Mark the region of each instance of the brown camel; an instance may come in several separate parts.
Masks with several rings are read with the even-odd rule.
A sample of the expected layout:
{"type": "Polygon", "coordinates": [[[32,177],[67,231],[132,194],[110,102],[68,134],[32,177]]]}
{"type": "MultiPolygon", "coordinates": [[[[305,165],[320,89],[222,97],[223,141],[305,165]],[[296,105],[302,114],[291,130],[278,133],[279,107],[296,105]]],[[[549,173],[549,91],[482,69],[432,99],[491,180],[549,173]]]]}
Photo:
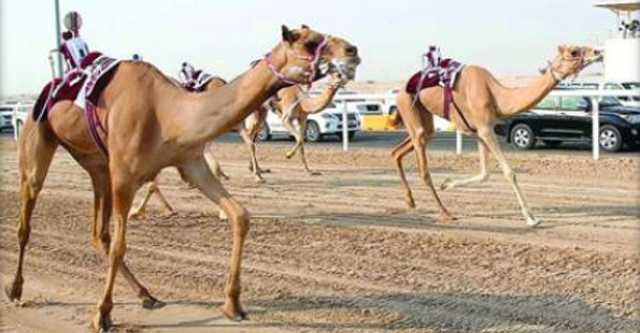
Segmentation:
{"type": "MultiPolygon", "coordinates": [[[[541,222],[532,215],[516,181],[516,177],[500,149],[493,129],[496,121],[528,110],[539,102],[563,79],[578,72],[593,62],[598,61],[603,57],[599,51],[586,47],[559,46],[557,55],[544,74],[532,82],[529,86],[521,88],[508,88],[503,86],[484,68],[472,65],[463,67],[453,91],[451,119],[465,135],[477,135],[480,158],[480,175],[459,180],[446,179],[440,188],[444,190],[485,181],[489,178],[487,163],[489,152],[493,153],[499,164],[507,181],[511,184],[528,225],[535,226],[541,222]]],[[[402,90],[397,97],[399,116],[395,118],[396,123],[403,122],[409,135],[403,142],[393,149],[392,155],[395,160],[405,194],[405,201],[410,208],[416,206],[402,166],[402,158],[415,149],[417,160],[417,164],[420,176],[430,190],[438,205],[442,217],[446,219],[452,217],[442,203],[433,185],[427,163],[426,146],[434,136],[433,115],[444,116],[443,89],[441,85],[421,90],[414,104],[414,95],[402,90]]]]}
{"type": "Polygon", "coordinates": [[[21,208],[17,235],[19,248],[18,262],[14,281],[4,289],[10,300],[20,300],[23,284],[22,270],[26,246],[29,240],[31,215],[57,146],[62,145],[91,176],[95,196],[93,238],[94,246],[109,259],[104,292],[97,303],[97,312],[92,322],[93,330],[108,330],[111,326],[112,294],[117,270],[121,272],[147,308],[161,305],[134,276],[124,262],[128,213],[135,194],[141,185],[155,178],[162,169],[169,166],[176,167],[185,181],[196,186],[228,215],[233,234],[230,262],[222,311],[226,317],[241,321],[246,315],[240,304],[240,274],[244,240],[249,228],[249,214],[223,187],[218,179],[212,175],[203,156],[206,144],[235,126],[284,86],[312,81],[320,65],[330,64],[330,71],[339,73],[352,80],[360,60],[355,46],[340,38],[323,35],[304,26],[300,29],[292,30],[282,26],[282,40],[262,61],[228,84],[216,90],[199,94],[191,94],[177,87],[154,67],[143,62],[124,62],[120,64],[100,98],[97,111],[99,119],[108,131],[108,135],[103,137],[110,156],[106,158],[97,147],[90,134],[82,111],[68,101],[55,103],[46,122],[27,121],[19,143],[19,157],[21,208]],[[115,217],[114,238],[112,242],[108,226],[113,207],[115,217]]]}
{"type": "MultiPolygon", "coordinates": [[[[287,159],[291,157],[300,149],[301,159],[305,170],[312,175],[320,174],[310,170],[307,163],[303,147],[305,126],[308,115],[322,111],[331,101],[336,92],[344,83],[342,78],[335,74],[332,80],[319,96],[311,97],[302,96],[306,93],[297,85],[281,89],[275,97],[269,100],[266,104],[279,115],[284,125],[296,139],[296,144],[292,150],[287,153],[287,159]]],[[[253,173],[258,183],[264,183],[262,173],[267,173],[271,170],[259,168],[256,153],[256,138],[266,119],[268,110],[264,106],[260,106],[256,111],[252,113],[240,124],[235,128],[239,133],[242,139],[249,149],[250,155],[250,169],[253,173]]],[[[160,189],[155,178],[147,187],[142,201],[130,212],[129,219],[138,219],[145,216],[147,204],[152,196],[156,194],[160,200],[166,216],[174,215],[175,211],[160,189]]],[[[204,152],[204,156],[211,170],[216,177],[228,180],[229,178],[222,170],[219,163],[212,153],[211,145],[208,145],[204,152]]],[[[215,77],[205,87],[204,91],[211,91],[227,83],[221,79],[215,77]]],[[[219,217],[226,218],[222,210],[219,217]]]]}
{"type": "Polygon", "coordinates": [[[332,100],[338,89],[345,84],[341,78],[334,76],[331,81],[321,93],[317,96],[309,97],[305,91],[298,85],[283,89],[279,91],[276,98],[271,99],[269,104],[272,110],[278,114],[283,124],[290,134],[294,136],[296,142],[293,148],[285,154],[287,158],[292,158],[299,150],[302,164],[305,170],[311,175],[318,175],[321,173],[310,170],[306,158],[304,150],[304,137],[306,126],[306,121],[309,115],[320,112],[325,109],[332,100]]]}
{"type": "MultiPolygon", "coordinates": [[[[266,118],[268,111],[261,105],[256,111],[247,116],[244,121],[233,128],[239,132],[242,139],[249,149],[250,155],[250,165],[257,182],[261,183],[265,181],[260,174],[269,171],[259,168],[256,155],[255,139],[260,129],[266,118]]],[[[151,197],[155,194],[159,198],[167,217],[175,214],[175,211],[162,192],[158,184],[157,178],[148,183],[143,199],[139,204],[130,211],[129,219],[139,219],[146,215],[146,207],[151,197]]],[[[212,153],[212,149],[211,144],[207,144],[204,153],[204,157],[215,177],[225,179],[229,178],[222,170],[219,163],[212,153]]],[[[223,79],[215,77],[206,84],[203,91],[212,91],[226,84],[223,79]]],[[[176,85],[180,85],[176,80],[176,85]]]]}

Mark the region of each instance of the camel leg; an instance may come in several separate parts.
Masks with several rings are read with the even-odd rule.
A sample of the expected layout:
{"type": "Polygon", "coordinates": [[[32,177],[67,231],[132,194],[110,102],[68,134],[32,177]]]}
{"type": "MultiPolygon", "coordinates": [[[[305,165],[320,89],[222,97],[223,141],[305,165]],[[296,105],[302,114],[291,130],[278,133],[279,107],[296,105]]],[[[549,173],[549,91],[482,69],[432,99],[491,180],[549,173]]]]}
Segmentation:
{"type": "Polygon", "coordinates": [[[321,172],[312,170],[309,168],[306,157],[304,147],[304,134],[306,127],[306,118],[304,119],[300,119],[299,121],[300,123],[298,129],[299,127],[299,136],[301,139],[299,142],[299,146],[298,150],[300,155],[301,161],[305,170],[308,174],[312,176],[316,176],[321,175],[321,172]]]}
{"type": "Polygon", "coordinates": [[[418,169],[421,177],[426,186],[430,189],[431,193],[438,205],[441,217],[446,220],[452,219],[452,217],[448,210],[445,208],[434,186],[428,167],[428,160],[426,154],[426,146],[432,138],[434,134],[433,126],[431,122],[431,126],[427,126],[423,131],[418,131],[418,135],[412,139],[414,148],[416,154],[418,169]]]}
{"type": "Polygon", "coordinates": [[[245,143],[249,149],[250,157],[250,168],[254,174],[254,177],[257,183],[264,183],[265,181],[261,174],[261,170],[259,167],[258,162],[256,156],[256,147],[254,142],[249,133],[245,129],[241,129],[239,132],[242,139],[245,143]]]}
{"type": "Polygon", "coordinates": [[[401,180],[402,186],[405,192],[405,202],[409,208],[414,208],[416,207],[414,199],[410,188],[406,178],[402,163],[402,159],[409,153],[414,149],[411,139],[408,135],[404,141],[397,146],[393,149],[392,154],[396,164],[396,168],[399,174],[401,180]]]}
{"type": "Polygon", "coordinates": [[[35,206],[38,195],[41,190],[54,154],[58,144],[52,139],[47,138],[50,134],[44,126],[28,121],[20,138],[19,155],[20,189],[20,203],[21,203],[17,234],[19,251],[16,272],[13,280],[11,284],[5,287],[5,291],[10,301],[18,301],[21,299],[24,280],[22,275],[26,247],[30,238],[32,213],[35,206]]]}
{"type": "MultiPolygon", "coordinates": [[[[113,289],[117,272],[122,266],[126,250],[126,241],[125,237],[126,233],[128,213],[135,195],[136,188],[127,173],[119,170],[114,170],[112,166],[111,171],[112,194],[114,211],[116,215],[114,231],[114,240],[110,243],[109,259],[104,292],[97,305],[97,312],[92,323],[94,331],[109,331],[112,326],[111,315],[111,311],[113,307],[113,289]]],[[[113,167],[114,162],[110,161],[113,167]]]]}
{"type": "Polygon", "coordinates": [[[225,211],[231,224],[233,232],[233,241],[230,262],[230,268],[226,283],[225,292],[225,302],[222,308],[224,315],[229,318],[235,320],[242,320],[246,318],[246,314],[242,308],[239,300],[241,289],[240,282],[241,264],[244,242],[249,229],[249,214],[223,187],[219,180],[214,177],[206,167],[205,161],[200,159],[191,161],[179,168],[183,177],[197,186],[202,192],[206,196],[225,211]]]}
{"type": "Polygon", "coordinates": [[[161,191],[157,183],[157,180],[152,180],[149,184],[146,190],[145,195],[141,203],[136,207],[132,211],[129,216],[129,219],[138,219],[144,217],[146,213],[146,207],[149,201],[153,194],[156,194],[160,200],[163,206],[167,216],[171,216],[175,214],[175,211],[161,191]]]}
{"type": "Polygon", "coordinates": [[[293,157],[301,146],[304,144],[304,137],[303,126],[299,120],[297,126],[293,123],[294,118],[286,116],[282,118],[283,125],[295,139],[296,142],[293,148],[286,153],[286,158],[289,159],[293,157]]]}
{"type": "Polygon", "coordinates": [[[471,177],[465,179],[455,180],[448,178],[441,184],[441,190],[447,190],[472,184],[479,183],[483,183],[489,179],[489,175],[487,167],[488,159],[488,148],[482,139],[479,138],[478,143],[478,147],[480,162],[480,172],[478,175],[471,177]]]}
{"type": "Polygon", "coordinates": [[[205,148],[204,155],[205,159],[210,169],[216,178],[227,180],[231,179],[223,172],[219,163],[215,157],[213,155],[210,150],[210,146],[209,145],[205,148]]]}
{"type": "Polygon", "coordinates": [[[537,226],[541,221],[537,219],[532,215],[525,199],[517,182],[516,176],[512,169],[507,162],[491,129],[485,129],[483,130],[479,130],[478,134],[480,137],[486,144],[489,149],[494,155],[498,162],[503,172],[504,176],[511,185],[515,194],[527,223],[528,226],[537,226]]]}
{"type": "MultiPolygon", "coordinates": [[[[94,192],[94,218],[92,238],[92,242],[97,252],[108,257],[111,240],[109,232],[109,226],[112,210],[112,197],[108,175],[104,174],[92,173],[91,176],[94,192]]],[[[141,284],[129,269],[123,260],[119,268],[121,273],[127,281],[136,294],[141,299],[143,308],[152,309],[161,307],[165,304],[160,302],[149,293],[148,289],[141,284]]]]}

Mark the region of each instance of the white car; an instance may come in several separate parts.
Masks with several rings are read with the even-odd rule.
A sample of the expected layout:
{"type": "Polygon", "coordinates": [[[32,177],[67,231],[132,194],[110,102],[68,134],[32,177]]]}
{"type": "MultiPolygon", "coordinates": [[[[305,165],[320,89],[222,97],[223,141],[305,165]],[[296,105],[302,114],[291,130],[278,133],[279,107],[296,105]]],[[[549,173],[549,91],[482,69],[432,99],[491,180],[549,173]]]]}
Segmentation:
{"type": "Polygon", "coordinates": [[[8,129],[12,129],[12,118],[15,104],[2,104],[4,105],[0,105],[0,131],[3,131],[8,129]]]}
{"type": "MultiPolygon", "coordinates": [[[[342,135],[343,122],[342,121],[342,107],[340,102],[332,102],[322,111],[308,116],[305,132],[305,140],[311,142],[321,141],[323,137],[330,135],[342,135]]],[[[258,136],[258,140],[263,141],[270,140],[273,136],[280,135],[288,136],[290,134],[283,124],[278,115],[270,111],[267,116],[266,122],[258,136]]],[[[361,128],[361,118],[357,109],[367,108],[366,103],[347,103],[348,110],[347,112],[348,132],[349,140],[353,139],[356,134],[361,128]]]]}
{"type": "Polygon", "coordinates": [[[30,111],[33,109],[34,105],[32,104],[25,104],[19,103],[14,106],[12,114],[12,124],[14,131],[14,139],[17,141],[18,138],[27,119],[30,115],[30,111]]]}

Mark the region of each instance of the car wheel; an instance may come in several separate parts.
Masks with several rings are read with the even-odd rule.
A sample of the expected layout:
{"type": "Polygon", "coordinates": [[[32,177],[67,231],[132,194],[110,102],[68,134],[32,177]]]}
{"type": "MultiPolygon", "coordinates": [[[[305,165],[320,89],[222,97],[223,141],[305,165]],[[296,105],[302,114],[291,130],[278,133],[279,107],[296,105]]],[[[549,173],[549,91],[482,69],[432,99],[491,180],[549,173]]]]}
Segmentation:
{"type": "Polygon", "coordinates": [[[389,116],[393,116],[397,113],[398,109],[397,106],[392,106],[389,110],[388,114],[389,116]]]}
{"type": "Polygon", "coordinates": [[[314,121],[309,121],[307,124],[305,131],[305,140],[309,142],[317,142],[321,140],[321,135],[320,130],[318,124],[314,121]]]}
{"type": "Polygon", "coordinates": [[[562,143],[562,141],[548,140],[543,140],[544,145],[549,148],[555,148],[559,147],[562,143]]]}
{"type": "Polygon", "coordinates": [[[609,125],[605,125],[600,129],[599,140],[600,147],[604,150],[608,152],[617,152],[621,150],[622,146],[622,137],[620,131],[616,127],[609,125]]]}
{"type": "Polygon", "coordinates": [[[271,135],[269,132],[268,124],[264,123],[257,135],[257,140],[260,141],[267,141],[271,139],[271,135]]]}
{"type": "Polygon", "coordinates": [[[515,125],[511,131],[511,141],[514,147],[518,149],[523,150],[531,149],[534,145],[536,141],[535,135],[532,130],[528,125],[524,124],[515,125]]]}

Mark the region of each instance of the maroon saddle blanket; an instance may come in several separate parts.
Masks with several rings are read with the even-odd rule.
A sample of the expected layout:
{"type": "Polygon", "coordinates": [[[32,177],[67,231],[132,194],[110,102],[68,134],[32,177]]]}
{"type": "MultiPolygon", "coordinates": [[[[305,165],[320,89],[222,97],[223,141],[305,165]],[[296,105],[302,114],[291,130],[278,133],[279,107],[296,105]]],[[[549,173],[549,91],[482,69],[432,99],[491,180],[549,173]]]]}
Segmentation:
{"type": "Polygon", "coordinates": [[[419,71],[412,76],[411,77],[408,82],[405,89],[409,94],[415,94],[422,90],[439,85],[451,88],[454,86],[457,76],[464,66],[460,63],[451,59],[443,59],[434,67],[430,67],[423,71],[419,71]]]}
{"type": "Polygon", "coordinates": [[[84,97],[89,101],[96,105],[101,93],[110,81],[117,67],[117,60],[103,56],[100,52],[90,52],[83,60],[81,64],[81,69],[77,69],[69,71],[61,78],[56,78],[45,85],[41,91],[34,107],[32,115],[34,120],[39,121],[44,121],[48,119],[48,114],[51,109],[57,102],[65,100],[76,101],[83,87],[90,93],[84,97]],[[88,89],[86,82],[89,77],[91,72],[95,72],[93,85],[88,89]],[[108,70],[100,71],[100,67],[108,70]]]}

